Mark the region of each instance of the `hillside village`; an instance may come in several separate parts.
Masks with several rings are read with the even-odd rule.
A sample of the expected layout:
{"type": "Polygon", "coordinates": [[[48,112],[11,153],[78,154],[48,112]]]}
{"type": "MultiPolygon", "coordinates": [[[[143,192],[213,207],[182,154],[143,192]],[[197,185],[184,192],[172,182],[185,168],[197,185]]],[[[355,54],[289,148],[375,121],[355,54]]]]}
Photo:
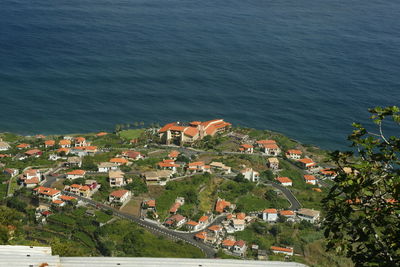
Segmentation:
{"type": "MultiPolygon", "coordinates": [[[[6,133],[0,135],[0,161],[1,179],[0,196],[9,207],[16,207],[9,202],[28,201],[29,205],[23,210],[34,209],[34,229],[50,229],[57,232],[57,227],[52,226],[56,221],[65,226],[63,214],[79,214],[93,218],[99,226],[115,224],[118,217],[124,217],[151,229],[161,229],[205,252],[210,251],[219,257],[232,257],[262,260],[291,260],[307,262],[307,254],[311,254],[309,244],[321,242],[322,236],[318,229],[323,216],[320,202],[336,175],[325,152],[317,148],[300,144],[282,135],[268,131],[232,127],[232,124],[221,119],[206,121],[195,121],[187,123],[175,122],[159,127],[120,130],[113,133],[102,132],[93,134],[54,136],[41,135],[26,137],[6,133]],[[302,237],[301,233],[309,233],[312,237],[302,237]]],[[[16,226],[9,224],[8,242],[18,241],[16,226]]],[[[87,246],[87,237],[77,236],[76,240],[87,246]]],[[[36,242],[47,242],[35,235],[29,237],[36,242]]]]}

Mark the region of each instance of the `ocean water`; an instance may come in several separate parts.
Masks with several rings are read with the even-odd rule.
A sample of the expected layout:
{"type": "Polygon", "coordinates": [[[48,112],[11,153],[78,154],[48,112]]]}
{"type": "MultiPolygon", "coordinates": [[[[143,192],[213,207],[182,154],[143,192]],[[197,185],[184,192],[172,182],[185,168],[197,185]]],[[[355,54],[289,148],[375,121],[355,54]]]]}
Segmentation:
{"type": "Polygon", "coordinates": [[[400,105],[400,1],[390,0],[332,0],[328,1],[294,0],[230,0],[224,1],[162,0],[0,0],[0,131],[10,131],[23,134],[89,132],[114,129],[115,124],[142,121],[147,123],[209,119],[219,117],[238,125],[275,130],[301,141],[330,149],[346,147],[345,140],[353,121],[367,123],[369,114],[367,108],[379,105],[400,105]]]}

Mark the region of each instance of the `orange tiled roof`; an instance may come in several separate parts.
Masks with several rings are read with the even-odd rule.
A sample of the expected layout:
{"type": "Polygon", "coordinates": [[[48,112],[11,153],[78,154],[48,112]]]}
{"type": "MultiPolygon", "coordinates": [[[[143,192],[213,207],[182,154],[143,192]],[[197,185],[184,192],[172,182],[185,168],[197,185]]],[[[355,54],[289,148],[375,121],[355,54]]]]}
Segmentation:
{"type": "Polygon", "coordinates": [[[84,170],[73,170],[69,172],[67,172],[67,175],[85,175],[86,171],[84,170]]]}
{"type": "Polygon", "coordinates": [[[100,132],[95,135],[99,137],[107,135],[109,133],[105,132],[100,132]]]}
{"type": "Polygon", "coordinates": [[[23,182],[26,184],[38,184],[40,182],[38,177],[34,177],[30,179],[27,179],[23,182]]]}
{"type": "Polygon", "coordinates": [[[287,154],[294,154],[301,155],[302,153],[302,151],[298,150],[297,150],[291,149],[293,150],[289,150],[288,149],[287,154]]]}
{"type": "Polygon", "coordinates": [[[307,181],[311,181],[316,180],[316,177],[313,175],[304,175],[304,179],[307,181]]]}
{"type": "Polygon", "coordinates": [[[196,226],[199,224],[197,222],[190,220],[192,221],[188,221],[187,224],[189,225],[196,226]]]}
{"type": "Polygon", "coordinates": [[[128,160],[127,160],[123,158],[113,158],[108,162],[115,163],[119,163],[124,164],[128,163],[128,160]]]}
{"type": "Polygon", "coordinates": [[[246,214],[244,213],[238,213],[237,215],[236,213],[236,218],[239,219],[243,220],[244,218],[245,220],[246,214]]]}
{"type": "Polygon", "coordinates": [[[330,169],[324,169],[320,170],[320,173],[326,175],[335,175],[336,173],[336,172],[330,169]]]}
{"type": "Polygon", "coordinates": [[[63,152],[68,153],[70,150],[67,148],[60,148],[56,151],[59,153],[63,152]]]}
{"type": "Polygon", "coordinates": [[[112,192],[111,191],[110,196],[111,196],[119,198],[123,197],[123,196],[130,191],[126,190],[117,190],[112,192]]]}
{"type": "Polygon", "coordinates": [[[262,213],[273,213],[277,214],[277,210],[275,209],[266,209],[262,211],[264,212],[262,213]]]}
{"type": "Polygon", "coordinates": [[[223,228],[221,226],[217,225],[213,225],[207,228],[208,229],[212,231],[219,231],[223,228]]]}
{"type": "Polygon", "coordinates": [[[271,250],[286,252],[290,252],[289,253],[293,252],[293,249],[291,248],[285,248],[281,247],[271,246],[271,250]]]}
{"type": "Polygon", "coordinates": [[[37,149],[33,149],[26,151],[25,154],[30,155],[38,154],[42,152],[41,150],[37,149]]]}
{"type": "Polygon", "coordinates": [[[150,207],[156,207],[156,201],[154,200],[147,200],[149,201],[145,202],[147,206],[148,205],[150,207]]]}
{"type": "Polygon", "coordinates": [[[59,141],[59,145],[71,145],[71,141],[66,139],[61,140],[59,141]]]}
{"type": "Polygon", "coordinates": [[[287,177],[279,177],[275,179],[281,183],[290,183],[293,181],[287,177]]]}
{"type": "Polygon", "coordinates": [[[311,159],[309,158],[302,158],[304,159],[300,159],[299,162],[301,162],[305,164],[311,164],[315,162],[311,159]]]}
{"type": "Polygon", "coordinates": [[[259,143],[257,144],[276,144],[276,141],[274,140],[260,140],[255,142],[259,143]]]}
{"type": "Polygon", "coordinates": [[[283,210],[279,212],[280,215],[285,216],[293,216],[294,214],[294,212],[290,210],[283,210]]]}
{"type": "Polygon", "coordinates": [[[59,205],[63,204],[64,202],[61,200],[53,200],[52,203],[59,205]]]}
{"type": "Polygon", "coordinates": [[[22,144],[17,145],[17,148],[27,148],[31,146],[31,145],[26,143],[22,143],[22,144]]]}
{"type": "Polygon", "coordinates": [[[206,222],[207,221],[209,217],[207,216],[202,216],[201,218],[200,216],[199,222],[206,222]]]}
{"type": "Polygon", "coordinates": [[[76,199],[77,198],[65,195],[61,195],[60,198],[61,200],[68,201],[76,199]]]}
{"type": "Polygon", "coordinates": [[[197,233],[195,236],[196,238],[201,239],[206,239],[207,235],[206,232],[202,231],[204,232],[197,233]]]}
{"type": "Polygon", "coordinates": [[[242,240],[238,240],[240,241],[236,241],[234,245],[235,246],[244,247],[246,244],[246,242],[242,240]]]}
{"type": "Polygon", "coordinates": [[[217,201],[216,205],[215,210],[220,213],[224,212],[224,209],[229,206],[231,205],[231,203],[227,201],[223,200],[219,200],[221,201],[217,201]]]}
{"type": "Polygon", "coordinates": [[[197,166],[202,166],[206,164],[202,161],[197,161],[199,162],[194,162],[188,163],[189,168],[190,167],[197,166]]]}
{"type": "Polygon", "coordinates": [[[86,138],[82,137],[76,137],[75,140],[75,142],[82,142],[86,141],[86,138]]]}
{"type": "Polygon", "coordinates": [[[223,240],[222,245],[226,247],[230,247],[234,246],[236,241],[232,240],[223,240]]]}
{"type": "Polygon", "coordinates": [[[55,144],[55,140],[47,140],[44,142],[46,146],[54,146],[55,144]]]}
{"type": "Polygon", "coordinates": [[[60,190],[55,190],[57,189],[49,188],[40,186],[36,188],[33,190],[38,192],[38,193],[46,195],[51,196],[55,195],[61,192],[60,190]]]}
{"type": "Polygon", "coordinates": [[[253,147],[253,145],[247,144],[243,144],[240,146],[246,149],[254,148],[253,147]]]}
{"type": "Polygon", "coordinates": [[[263,144],[264,148],[271,149],[278,149],[279,148],[278,145],[274,144],[263,144]]]}
{"type": "Polygon", "coordinates": [[[175,202],[171,207],[169,211],[171,213],[173,213],[178,212],[176,211],[180,208],[181,204],[177,202],[175,202]]]}
{"type": "Polygon", "coordinates": [[[192,137],[196,136],[199,132],[199,130],[197,128],[193,127],[189,127],[184,130],[184,134],[185,134],[192,137]]]}
{"type": "Polygon", "coordinates": [[[177,156],[181,153],[178,151],[174,150],[170,152],[168,156],[169,157],[174,158],[179,157],[177,156]]]}

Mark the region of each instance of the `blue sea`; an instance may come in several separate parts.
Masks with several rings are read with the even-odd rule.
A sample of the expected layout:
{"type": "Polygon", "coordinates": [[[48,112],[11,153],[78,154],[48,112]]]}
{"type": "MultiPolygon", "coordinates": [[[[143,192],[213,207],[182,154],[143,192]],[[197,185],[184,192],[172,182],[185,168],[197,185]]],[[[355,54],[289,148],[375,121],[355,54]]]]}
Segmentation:
{"type": "Polygon", "coordinates": [[[103,130],[112,131],[115,124],[142,121],[146,123],[213,119],[220,117],[237,125],[268,129],[284,133],[297,140],[329,149],[346,147],[346,137],[352,129],[350,124],[354,121],[366,123],[369,116],[367,109],[376,105],[400,105],[400,1],[396,0],[251,0],[200,1],[184,0],[0,0],[0,131],[10,131],[25,134],[38,134],[92,132],[103,130]]]}

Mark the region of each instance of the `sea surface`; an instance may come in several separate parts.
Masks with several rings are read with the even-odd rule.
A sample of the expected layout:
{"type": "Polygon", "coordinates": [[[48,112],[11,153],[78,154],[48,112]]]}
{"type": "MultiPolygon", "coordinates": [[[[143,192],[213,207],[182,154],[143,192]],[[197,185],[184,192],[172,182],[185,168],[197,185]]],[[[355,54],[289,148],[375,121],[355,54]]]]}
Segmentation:
{"type": "Polygon", "coordinates": [[[222,1],[206,0],[1,0],[0,7],[0,131],[9,131],[25,134],[37,134],[91,132],[114,129],[115,124],[142,121],[146,123],[213,119],[221,117],[237,125],[268,129],[284,133],[297,140],[330,149],[346,147],[346,137],[352,129],[350,124],[354,121],[367,123],[369,115],[366,109],[379,105],[400,105],[400,1],[396,0],[228,0],[222,1]]]}

